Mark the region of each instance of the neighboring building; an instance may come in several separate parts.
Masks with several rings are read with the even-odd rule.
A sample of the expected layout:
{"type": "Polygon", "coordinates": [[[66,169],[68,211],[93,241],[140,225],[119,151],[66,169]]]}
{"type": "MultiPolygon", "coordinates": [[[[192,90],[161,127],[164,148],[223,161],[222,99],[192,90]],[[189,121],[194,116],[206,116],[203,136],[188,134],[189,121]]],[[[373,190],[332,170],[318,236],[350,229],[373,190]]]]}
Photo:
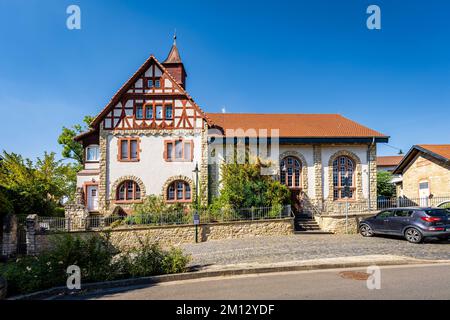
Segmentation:
{"type": "Polygon", "coordinates": [[[279,165],[273,175],[275,179],[280,179],[292,190],[294,210],[301,211],[300,197],[329,210],[345,199],[344,186],[346,182],[349,199],[352,203],[376,203],[376,143],[388,141],[388,137],[337,114],[233,114],[205,113],[186,91],[186,72],[175,42],[167,58],[162,64],[152,55],[144,63],[118,91],[92,122],[91,130],[75,137],[84,147],[84,168],[77,176],[78,198],[91,214],[110,215],[119,207],[129,214],[132,203],[140,202],[146,196],[151,194],[162,195],[167,203],[181,202],[188,203],[194,201],[196,183],[193,171],[197,164],[199,169],[199,198],[204,205],[219,193],[220,165],[207,163],[212,151],[207,131],[214,130],[216,136],[225,137],[234,143],[235,134],[226,133],[226,129],[279,129],[279,165]]]}
{"type": "Polygon", "coordinates": [[[385,171],[392,172],[397,166],[403,158],[403,156],[378,156],[377,159],[377,171],[385,171]]]}
{"type": "Polygon", "coordinates": [[[405,156],[392,173],[401,175],[401,179],[396,182],[397,190],[397,195],[406,197],[411,199],[435,197],[437,198],[450,196],[450,144],[440,145],[426,144],[428,145],[414,145],[405,156]]]}

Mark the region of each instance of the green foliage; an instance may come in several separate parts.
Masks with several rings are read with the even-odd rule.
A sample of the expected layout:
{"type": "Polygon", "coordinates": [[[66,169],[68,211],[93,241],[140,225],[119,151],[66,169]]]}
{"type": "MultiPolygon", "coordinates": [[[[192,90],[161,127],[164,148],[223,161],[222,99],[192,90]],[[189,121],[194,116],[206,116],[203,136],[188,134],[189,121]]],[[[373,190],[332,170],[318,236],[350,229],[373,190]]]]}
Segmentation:
{"type": "Polygon", "coordinates": [[[53,236],[50,249],[37,256],[25,256],[14,261],[10,261],[0,266],[0,275],[7,279],[9,287],[9,294],[27,293],[65,284],[67,279],[66,268],[71,265],[80,266],[82,283],[113,280],[123,278],[173,273],[184,272],[190,260],[190,256],[184,255],[180,249],[163,250],[156,244],[150,244],[148,239],[141,242],[138,248],[121,251],[111,245],[108,233],[85,237],[73,236],[68,234],[53,236]]]}
{"type": "Polygon", "coordinates": [[[0,273],[8,280],[9,294],[30,292],[40,290],[54,286],[62,285],[66,282],[67,278],[66,270],[68,266],[73,265],[79,266],[81,271],[82,281],[98,281],[111,279],[110,267],[113,256],[115,252],[106,239],[100,236],[94,236],[84,239],[66,234],[55,236],[51,241],[51,245],[52,249],[48,250],[37,256],[27,256],[19,258],[15,261],[6,263],[0,273]]]}
{"type": "Polygon", "coordinates": [[[182,250],[173,248],[168,251],[163,251],[157,243],[142,242],[138,248],[129,251],[121,255],[117,260],[115,264],[115,268],[121,276],[141,277],[162,274],[177,273],[186,271],[186,267],[190,260],[190,257],[183,254],[182,250]]]}
{"type": "Polygon", "coordinates": [[[70,198],[75,192],[76,174],[78,165],[70,164],[64,164],[60,160],[56,160],[54,153],[44,153],[44,158],[38,158],[35,163],[17,154],[4,151],[2,155],[2,161],[0,167],[0,187],[3,191],[2,193],[13,206],[15,214],[32,214],[36,213],[42,215],[55,215],[62,199],[66,197],[70,198]]]}
{"type": "Polygon", "coordinates": [[[182,203],[166,204],[162,196],[150,195],[146,197],[142,203],[133,204],[133,215],[128,216],[123,222],[127,224],[159,224],[161,220],[161,215],[163,218],[165,223],[186,222],[190,221],[190,214],[192,211],[191,205],[182,203]],[[184,215],[179,215],[184,212],[184,215]]]}
{"type": "Polygon", "coordinates": [[[14,212],[14,207],[12,203],[9,199],[7,195],[6,190],[0,186],[0,221],[2,221],[3,217],[9,214],[13,214],[14,212]]]}
{"type": "Polygon", "coordinates": [[[83,125],[77,124],[71,127],[72,128],[63,127],[62,132],[58,138],[58,142],[63,148],[62,153],[62,157],[72,159],[76,161],[81,165],[83,161],[83,147],[79,142],[74,141],[74,137],[83,132],[88,130],[90,124],[94,118],[91,116],[85,116],[83,120],[83,125]]]}
{"type": "Polygon", "coordinates": [[[392,173],[385,171],[381,171],[377,173],[377,195],[380,196],[387,197],[391,197],[395,196],[396,193],[395,186],[391,181],[393,177],[392,173]]]}
{"type": "Polygon", "coordinates": [[[239,164],[235,163],[227,164],[225,162],[222,166],[222,179],[221,181],[222,187],[220,196],[214,200],[210,208],[213,211],[219,209],[226,209],[224,210],[257,207],[266,207],[287,204],[290,198],[290,193],[288,188],[268,175],[261,175],[261,167],[264,165],[259,162],[252,164],[253,163],[239,164]]]}
{"type": "Polygon", "coordinates": [[[133,210],[134,214],[143,214],[162,213],[177,212],[181,212],[185,211],[189,209],[188,205],[182,204],[183,203],[166,204],[162,196],[150,195],[144,198],[143,203],[137,203],[133,205],[133,210]]]}

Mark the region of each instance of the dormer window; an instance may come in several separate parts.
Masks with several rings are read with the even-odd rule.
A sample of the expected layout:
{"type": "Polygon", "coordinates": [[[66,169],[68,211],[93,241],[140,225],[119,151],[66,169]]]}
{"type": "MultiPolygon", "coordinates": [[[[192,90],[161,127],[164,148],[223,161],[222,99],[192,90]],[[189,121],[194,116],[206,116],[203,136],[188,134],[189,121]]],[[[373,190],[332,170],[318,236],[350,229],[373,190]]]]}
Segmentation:
{"type": "Polygon", "coordinates": [[[99,146],[97,145],[89,145],[86,149],[86,161],[91,162],[98,161],[99,159],[99,146]]]}

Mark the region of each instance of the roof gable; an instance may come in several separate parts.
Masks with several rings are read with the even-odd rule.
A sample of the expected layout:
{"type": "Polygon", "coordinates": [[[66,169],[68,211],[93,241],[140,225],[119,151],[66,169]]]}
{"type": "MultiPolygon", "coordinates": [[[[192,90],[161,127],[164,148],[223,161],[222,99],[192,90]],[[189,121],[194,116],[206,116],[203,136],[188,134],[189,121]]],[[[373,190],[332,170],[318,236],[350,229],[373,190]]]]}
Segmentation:
{"type": "Polygon", "coordinates": [[[445,163],[450,163],[450,144],[442,145],[425,144],[421,145],[416,145],[412,146],[408,152],[393,171],[394,174],[402,174],[405,168],[406,168],[414,161],[418,154],[422,153],[430,156],[436,159],[445,163]]]}
{"type": "Polygon", "coordinates": [[[190,101],[193,106],[209,124],[210,121],[206,115],[201,108],[197,105],[193,99],[187,92],[174,78],[160,62],[152,55],[138,68],[138,69],[123,85],[113,96],[111,99],[102,110],[94,119],[91,124],[91,127],[96,128],[109,112],[120,102],[123,95],[127,93],[130,88],[134,88],[139,85],[139,78],[144,74],[148,73],[151,68],[155,68],[153,72],[160,72],[166,76],[171,81],[174,88],[174,94],[178,95],[183,96],[190,101]]]}

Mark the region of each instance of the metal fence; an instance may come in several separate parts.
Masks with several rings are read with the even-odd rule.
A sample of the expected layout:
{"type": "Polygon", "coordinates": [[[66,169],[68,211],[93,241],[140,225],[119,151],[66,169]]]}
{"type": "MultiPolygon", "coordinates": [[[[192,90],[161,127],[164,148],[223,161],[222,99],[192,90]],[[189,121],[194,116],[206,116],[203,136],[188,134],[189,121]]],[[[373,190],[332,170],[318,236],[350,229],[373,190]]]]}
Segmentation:
{"type": "Polygon", "coordinates": [[[438,205],[446,201],[450,201],[450,195],[448,196],[433,197],[413,198],[401,197],[385,198],[381,198],[377,199],[377,209],[380,210],[389,208],[404,207],[418,206],[425,207],[433,207],[438,205]]]}
{"type": "MultiPolygon", "coordinates": [[[[414,198],[399,197],[387,198],[378,198],[375,204],[375,200],[369,205],[369,200],[357,201],[345,201],[325,202],[320,208],[317,206],[311,208],[311,206],[306,208],[311,215],[325,215],[368,214],[375,214],[381,210],[391,208],[414,207],[435,207],[447,201],[450,201],[450,196],[442,196],[438,197],[414,198]]],[[[450,209],[450,204],[446,207],[450,209]]]]}
{"type": "MultiPolygon", "coordinates": [[[[84,218],[48,217],[38,217],[38,228],[42,231],[51,231],[56,232],[94,230],[101,230],[107,228],[121,227],[122,228],[130,228],[142,226],[155,226],[184,225],[193,224],[194,220],[194,212],[171,212],[167,213],[136,214],[127,216],[92,216],[84,218]]],[[[252,208],[221,210],[217,212],[203,211],[199,211],[199,220],[200,224],[209,223],[261,220],[288,218],[293,216],[290,204],[289,206],[252,208]]]]}

